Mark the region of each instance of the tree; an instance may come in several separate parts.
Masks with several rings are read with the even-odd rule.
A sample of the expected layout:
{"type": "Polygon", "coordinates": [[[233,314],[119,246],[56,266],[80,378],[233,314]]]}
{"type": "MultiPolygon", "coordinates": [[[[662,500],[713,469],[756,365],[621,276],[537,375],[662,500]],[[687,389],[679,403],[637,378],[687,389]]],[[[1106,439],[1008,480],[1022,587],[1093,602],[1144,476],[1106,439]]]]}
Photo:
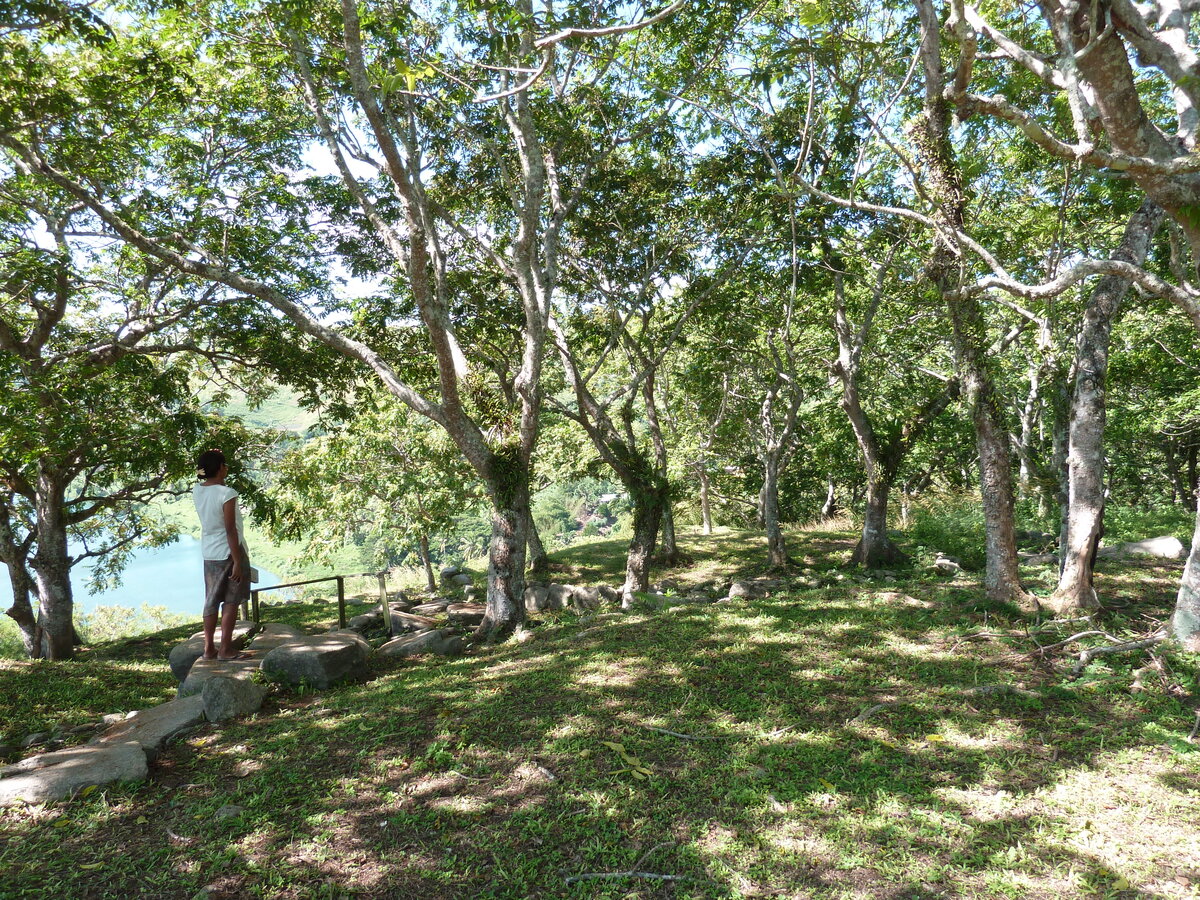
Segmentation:
{"type": "Polygon", "coordinates": [[[368,543],[375,567],[384,568],[414,554],[425,571],[429,591],[436,591],[429,541],[452,524],[457,513],[479,501],[472,474],[459,452],[442,433],[377,388],[366,387],[357,397],[355,416],[341,426],[309,440],[287,453],[278,463],[270,489],[276,511],[272,531],[279,537],[294,539],[307,538],[306,557],[314,559],[326,558],[335,549],[350,543],[368,543]]]}

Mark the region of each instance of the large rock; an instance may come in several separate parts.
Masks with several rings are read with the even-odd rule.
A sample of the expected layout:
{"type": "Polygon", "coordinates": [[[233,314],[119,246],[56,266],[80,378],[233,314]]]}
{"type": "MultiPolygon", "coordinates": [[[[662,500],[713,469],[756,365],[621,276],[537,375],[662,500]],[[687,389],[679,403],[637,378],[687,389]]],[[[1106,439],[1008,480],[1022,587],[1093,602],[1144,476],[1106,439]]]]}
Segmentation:
{"type": "Polygon", "coordinates": [[[572,586],[559,584],[551,584],[548,586],[547,597],[548,609],[553,610],[559,610],[567,608],[572,602],[574,590],[572,586]]]}
{"type": "Polygon", "coordinates": [[[1185,555],[1185,548],[1183,544],[1178,538],[1168,535],[1136,542],[1128,542],[1112,547],[1099,548],[1098,556],[1109,558],[1122,558],[1140,556],[1167,559],[1179,559],[1185,555]]]}
{"type": "Polygon", "coordinates": [[[747,598],[753,596],[753,589],[749,582],[743,581],[734,581],[730,586],[727,596],[730,599],[747,598]]]}
{"type": "MultiPolygon", "coordinates": [[[[169,664],[176,680],[183,682],[194,663],[203,656],[204,642],[204,632],[200,631],[194,634],[187,640],[175,646],[169,653],[169,664]]],[[[232,645],[235,651],[240,652],[254,635],[264,628],[250,621],[240,621],[236,623],[232,638],[232,645]]],[[[216,639],[219,643],[220,632],[218,628],[216,639]]]]}
{"type": "Polygon", "coordinates": [[[395,632],[414,632],[427,631],[436,628],[436,622],[431,618],[411,613],[398,612],[394,610],[392,616],[393,628],[395,632]]]}
{"type": "Polygon", "coordinates": [[[480,625],[486,613],[486,605],[475,603],[458,603],[450,605],[447,609],[447,614],[451,623],[463,625],[480,625]]]}
{"type": "Polygon", "coordinates": [[[447,581],[462,571],[459,566],[449,565],[444,567],[440,571],[440,578],[447,581]]]}
{"type": "Polygon", "coordinates": [[[527,582],[524,594],[524,602],[526,610],[532,612],[541,612],[550,609],[549,602],[549,586],[542,582],[527,582]]]}
{"type": "Polygon", "coordinates": [[[173,647],[169,653],[168,662],[173,675],[177,681],[183,682],[195,662],[203,656],[204,642],[202,638],[192,638],[173,647]]]}
{"type": "Polygon", "coordinates": [[[359,636],[343,632],[297,639],[272,650],[262,659],[262,670],[269,676],[292,685],[306,684],[320,690],[340,682],[365,676],[365,666],[371,647],[359,636]]]}
{"type": "Polygon", "coordinates": [[[603,596],[600,586],[576,586],[571,593],[571,607],[582,612],[594,611],[601,607],[603,596]]]}
{"type": "Polygon", "coordinates": [[[132,742],[138,744],[149,758],[153,759],[164,744],[177,733],[205,722],[205,707],[200,695],[179,698],[135,713],[91,740],[90,745],[121,745],[132,742]]]}
{"type": "Polygon", "coordinates": [[[209,721],[219,722],[252,714],[260,709],[266,694],[265,687],[251,680],[216,675],[205,682],[200,695],[204,715],[209,721]]]}
{"type": "Polygon", "coordinates": [[[378,648],[377,653],[386,657],[400,658],[424,654],[456,655],[462,652],[464,645],[462,638],[455,635],[448,629],[438,629],[395,638],[378,648]]]}
{"type": "Polygon", "coordinates": [[[197,661],[177,691],[178,697],[186,697],[200,693],[205,682],[212,677],[225,676],[248,679],[261,665],[264,656],[258,651],[250,651],[250,658],[233,660],[203,659],[197,661]]]}
{"type": "Polygon", "coordinates": [[[383,623],[382,611],[376,610],[370,612],[355,616],[349,619],[347,624],[349,628],[358,631],[364,631],[376,628],[381,627],[383,623]]]}
{"type": "Polygon", "coordinates": [[[451,583],[462,586],[470,586],[473,582],[473,578],[467,573],[461,572],[454,575],[449,579],[451,583]]]}
{"type": "Polygon", "coordinates": [[[422,616],[427,616],[436,615],[445,611],[452,601],[448,599],[435,599],[412,607],[411,613],[422,616]]]}
{"type": "Polygon", "coordinates": [[[51,803],[70,797],[77,791],[93,785],[101,785],[116,781],[133,781],[146,779],[148,768],[146,755],[138,741],[105,745],[90,745],[33,756],[13,765],[0,769],[0,806],[11,806],[22,802],[35,803],[51,803]]]}

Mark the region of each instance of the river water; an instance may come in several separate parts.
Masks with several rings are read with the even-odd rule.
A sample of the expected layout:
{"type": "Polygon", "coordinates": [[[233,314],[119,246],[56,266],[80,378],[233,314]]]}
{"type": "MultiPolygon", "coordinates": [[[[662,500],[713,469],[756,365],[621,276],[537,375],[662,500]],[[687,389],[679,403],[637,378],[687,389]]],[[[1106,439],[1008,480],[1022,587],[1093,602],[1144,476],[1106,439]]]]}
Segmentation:
{"type": "MultiPolygon", "coordinates": [[[[143,604],[166,607],[169,612],[194,614],[199,619],[203,604],[203,561],[199,542],[196,538],[184,535],[173,544],[136,551],[123,573],[121,586],[101,593],[89,594],[85,585],[89,574],[86,564],[77,565],[71,573],[76,614],[90,613],[98,606],[118,606],[138,610],[143,604]]],[[[6,571],[0,568],[0,612],[10,607],[12,594],[6,571]]],[[[258,566],[261,581],[253,586],[259,588],[280,584],[280,578],[258,566]]]]}

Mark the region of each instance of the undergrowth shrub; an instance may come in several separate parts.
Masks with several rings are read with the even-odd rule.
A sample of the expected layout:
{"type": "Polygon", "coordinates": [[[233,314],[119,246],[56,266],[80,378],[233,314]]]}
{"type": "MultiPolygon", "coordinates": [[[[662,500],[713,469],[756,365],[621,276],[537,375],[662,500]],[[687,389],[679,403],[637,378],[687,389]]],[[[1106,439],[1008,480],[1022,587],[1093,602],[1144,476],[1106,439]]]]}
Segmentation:
{"type": "Polygon", "coordinates": [[[1153,507],[1121,506],[1112,504],[1105,511],[1105,530],[1104,541],[1109,544],[1128,541],[1137,541],[1165,535],[1175,535],[1185,546],[1190,546],[1196,514],[1182,505],[1164,504],[1153,507]]]}
{"type": "Polygon", "coordinates": [[[912,545],[910,551],[920,563],[931,562],[938,552],[955,558],[967,569],[975,570],[984,568],[986,560],[984,518],[979,498],[966,495],[939,494],[924,497],[912,506],[906,537],[912,545]]]}

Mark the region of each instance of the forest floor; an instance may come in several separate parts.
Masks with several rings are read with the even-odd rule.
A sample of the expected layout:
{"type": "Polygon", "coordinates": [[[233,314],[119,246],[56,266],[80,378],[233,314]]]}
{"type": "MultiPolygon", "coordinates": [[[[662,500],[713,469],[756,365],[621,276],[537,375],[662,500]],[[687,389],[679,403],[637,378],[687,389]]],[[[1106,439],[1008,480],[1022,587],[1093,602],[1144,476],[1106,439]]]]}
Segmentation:
{"type": "MultiPolygon", "coordinates": [[[[586,616],[547,615],[526,642],[479,648],[465,656],[382,666],[370,682],[319,693],[277,691],[255,718],[192,731],[166,749],[142,784],[106,787],[66,803],[0,812],[0,898],[330,898],[671,898],[1200,897],[1200,747],[1186,740],[1195,722],[1197,657],[1163,650],[1150,670],[1146,653],[1100,658],[1073,679],[1070,670],[1087,639],[1042,657],[1035,650],[1092,627],[1120,636],[1144,633],[1171,610],[1178,564],[1103,562],[1099,592],[1113,607],[1090,623],[1045,621],[1034,613],[985,602],[976,580],[901,569],[893,580],[856,580],[841,568],[853,541],[849,533],[790,532],[792,554],[832,585],[785,588],[768,597],[586,616]]],[[[175,694],[165,653],[193,628],[91,649],[70,664],[0,662],[0,741],[152,704],[175,694]]],[[[663,573],[681,582],[761,573],[762,540],[745,532],[683,538],[692,565],[663,573]]],[[[560,580],[616,580],[622,548],[611,540],[556,553],[560,580]]],[[[331,606],[274,607],[271,616],[317,630],[328,624],[331,606]]],[[[1031,584],[1044,586],[1049,572],[1029,572],[1031,584]]]]}

